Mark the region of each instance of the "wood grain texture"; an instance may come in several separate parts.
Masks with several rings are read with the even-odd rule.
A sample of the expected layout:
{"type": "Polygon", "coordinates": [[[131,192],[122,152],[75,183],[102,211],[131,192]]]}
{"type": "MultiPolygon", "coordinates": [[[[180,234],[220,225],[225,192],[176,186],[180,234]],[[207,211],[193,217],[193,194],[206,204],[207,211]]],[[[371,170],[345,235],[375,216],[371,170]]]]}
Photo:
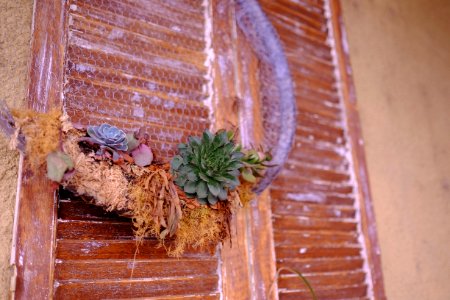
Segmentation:
{"type": "MultiPolygon", "coordinates": [[[[235,130],[239,124],[239,107],[238,88],[235,83],[238,79],[238,70],[237,49],[238,41],[236,33],[235,15],[235,8],[234,3],[228,0],[215,0],[210,3],[210,9],[212,20],[212,31],[211,35],[215,58],[212,67],[214,78],[214,96],[213,101],[215,122],[214,125],[216,129],[224,128],[235,130]]],[[[226,241],[221,248],[221,272],[222,294],[225,299],[250,299],[252,295],[251,286],[249,259],[249,253],[248,234],[246,230],[246,212],[240,209],[232,218],[230,226],[231,230],[231,241],[226,241]]],[[[237,130],[239,136],[242,134],[237,130]]]]}
{"type": "MultiPolygon", "coordinates": [[[[272,215],[270,203],[271,199],[269,194],[266,190],[238,213],[242,215],[240,225],[244,231],[243,236],[236,239],[246,242],[248,272],[248,280],[250,295],[250,299],[272,299],[276,297],[276,284],[274,280],[276,271],[272,224],[271,219],[272,215]],[[271,292],[271,286],[274,286],[271,292]]],[[[264,95],[262,89],[260,61],[239,27],[236,33],[238,43],[237,60],[237,88],[239,100],[239,119],[240,131],[244,147],[251,147],[251,145],[262,145],[264,136],[263,117],[263,112],[262,108],[264,95]]],[[[235,296],[228,299],[247,299],[239,295],[239,291],[234,291],[235,296]]]]}
{"type": "MultiPolygon", "coordinates": [[[[239,132],[242,143],[246,147],[261,144],[264,134],[260,75],[260,62],[247,40],[235,23],[235,8],[233,2],[227,1],[213,1],[212,9],[213,15],[213,42],[215,53],[215,90],[214,95],[219,99],[216,109],[216,126],[228,128],[239,126],[239,132]]],[[[275,297],[276,288],[269,294],[275,273],[275,262],[269,193],[263,193],[251,205],[237,211],[233,218],[231,226],[232,236],[232,243],[226,242],[222,249],[222,275],[223,297],[227,299],[270,299],[275,297]]]]}
{"type": "MultiPolygon", "coordinates": [[[[15,299],[49,298],[52,294],[53,287],[55,228],[56,230],[56,199],[53,185],[46,177],[45,169],[32,170],[27,157],[24,158],[19,204],[17,216],[18,220],[15,260],[17,275],[15,299]]],[[[62,95],[65,40],[65,1],[48,1],[44,0],[36,3],[34,10],[31,46],[31,57],[29,69],[28,100],[28,107],[39,112],[46,112],[54,108],[61,109],[61,93],[62,95]]]]}

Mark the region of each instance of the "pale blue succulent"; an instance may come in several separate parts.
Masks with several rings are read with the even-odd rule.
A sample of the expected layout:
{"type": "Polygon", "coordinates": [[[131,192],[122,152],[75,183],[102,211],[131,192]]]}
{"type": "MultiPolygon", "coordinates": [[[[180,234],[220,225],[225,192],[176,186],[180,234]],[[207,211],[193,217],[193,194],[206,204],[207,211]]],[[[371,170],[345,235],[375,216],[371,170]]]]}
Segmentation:
{"type": "Polygon", "coordinates": [[[128,150],[128,145],[127,136],[125,132],[118,128],[114,126],[107,124],[103,124],[99,126],[88,126],[87,132],[90,137],[89,141],[97,144],[111,148],[115,150],[126,151],[128,150]]]}

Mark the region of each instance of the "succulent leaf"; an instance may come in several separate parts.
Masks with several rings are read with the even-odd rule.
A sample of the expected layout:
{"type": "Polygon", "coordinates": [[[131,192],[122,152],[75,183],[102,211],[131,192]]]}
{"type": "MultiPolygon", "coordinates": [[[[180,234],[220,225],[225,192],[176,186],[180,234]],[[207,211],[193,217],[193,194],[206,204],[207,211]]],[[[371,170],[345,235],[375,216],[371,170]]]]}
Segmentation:
{"type": "Polygon", "coordinates": [[[68,170],[72,170],[74,166],[72,159],[66,154],[60,151],[56,151],[47,155],[46,162],[47,160],[47,177],[51,180],[57,182],[61,182],[65,174],[68,170]]]}
{"type": "Polygon", "coordinates": [[[203,181],[199,181],[197,185],[196,192],[198,198],[206,198],[208,195],[208,189],[206,183],[203,181]]]}
{"type": "Polygon", "coordinates": [[[197,187],[197,183],[193,181],[187,181],[184,186],[184,191],[187,193],[192,194],[196,193],[197,187]]]}
{"type": "Polygon", "coordinates": [[[201,137],[189,137],[187,144],[178,144],[179,154],[172,159],[171,164],[171,171],[175,178],[175,183],[186,192],[188,196],[197,197],[200,203],[216,204],[218,200],[226,200],[228,195],[228,191],[233,190],[240,184],[239,179],[240,173],[239,169],[244,166],[241,161],[244,155],[232,140],[234,133],[221,130],[214,134],[208,130],[205,130],[201,137]]]}
{"type": "Polygon", "coordinates": [[[107,146],[113,149],[123,151],[128,151],[128,144],[127,137],[125,132],[114,126],[107,124],[103,124],[99,126],[88,126],[87,131],[88,135],[92,138],[92,141],[100,145],[107,146]]]}
{"type": "Polygon", "coordinates": [[[271,161],[272,157],[269,152],[265,152],[259,151],[253,149],[246,151],[245,155],[241,158],[242,166],[240,169],[241,174],[243,179],[251,183],[256,183],[256,177],[262,177],[267,167],[266,162],[271,161]]]}
{"type": "Polygon", "coordinates": [[[247,181],[251,183],[255,183],[256,182],[256,178],[252,173],[251,169],[245,168],[242,172],[242,178],[247,181]]]}
{"type": "Polygon", "coordinates": [[[126,133],[126,138],[128,146],[128,151],[132,151],[137,148],[140,144],[139,140],[135,137],[134,133],[128,133],[127,135],[126,133]]]}
{"type": "Polygon", "coordinates": [[[144,144],[140,144],[137,148],[132,151],[131,154],[134,160],[136,165],[143,167],[147,166],[151,164],[153,160],[153,154],[151,150],[148,146],[144,144]]]}

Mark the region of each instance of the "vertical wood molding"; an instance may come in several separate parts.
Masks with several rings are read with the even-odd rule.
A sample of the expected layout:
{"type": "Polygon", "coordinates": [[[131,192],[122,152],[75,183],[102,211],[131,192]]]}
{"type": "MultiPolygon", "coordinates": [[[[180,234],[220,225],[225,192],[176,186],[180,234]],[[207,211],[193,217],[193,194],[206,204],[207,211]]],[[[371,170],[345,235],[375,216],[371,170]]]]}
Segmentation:
{"type": "Polygon", "coordinates": [[[31,45],[31,55],[29,71],[28,99],[29,107],[40,112],[45,112],[54,107],[61,107],[64,70],[64,56],[66,40],[65,33],[65,0],[35,0],[31,45]]]}
{"type": "MultiPolygon", "coordinates": [[[[236,83],[236,64],[237,38],[235,34],[234,6],[233,1],[225,0],[213,0],[211,5],[212,15],[212,46],[214,50],[213,69],[213,81],[214,87],[213,108],[215,121],[214,125],[216,129],[225,128],[231,128],[238,125],[238,109],[236,83]]],[[[230,225],[231,235],[231,241],[226,241],[222,247],[221,252],[221,286],[223,299],[251,299],[249,273],[250,275],[249,265],[246,223],[246,214],[242,208],[234,214],[230,225]]]]}
{"type": "MultiPolygon", "coordinates": [[[[249,279],[251,299],[276,299],[278,296],[277,289],[277,283],[274,282],[276,270],[276,262],[274,246],[274,238],[273,234],[270,193],[265,191],[250,203],[249,207],[242,209],[246,216],[246,234],[249,264],[249,279]],[[269,292],[272,285],[274,285],[270,295],[269,292]]],[[[264,129],[261,122],[263,118],[261,107],[263,105],[262,100],[260,76],[260,62],[240,28],[237,32],[238,43],[237,70],[239,95],[240,99],[239,112],[241,132],[244,137],[243,142],[244,147],[251,147],[251,145],[262,145],[264,136],[264,129]]]]}
{"type": "Polygon", "coordinates": [[[370,189],[361,128],[358,110],[357,108],[356,97],[351,68],[344,24],[343,24],[340,0],[329,0],[333,33],[337,57],[339,76],[343,99],[347,117],[347,126],[351,140],[351,148],[354,166],[354,170],[359,189],[358,191],[360,203],[362,229],[365,241],[373,288],[373,294],[375,299],[386,299],[383,280],[382,271],[380,249],[377,236],[376,224],[370,189]]]}
{"type": "MultiPolygon", "coordinates": [[[[240,132],[244,145],[250,143],[257,144],[263,135],[259,117],[260,97],[259,92],[260,86],[258,74],[259,63],[244,36],[237,28],[234,12],[234,1],[226,0],[213,0],[212,5],[214,63],[213,67],[215,124],[216,128],[226,128],[230,129],[239,126],[240,132]]],[[[270,296],[268,293],[274,279],[276,266],[274,251],[270,202],[270,196],[266,191],[248,207],[239,209],[233,217],[231,228],[232,240],[227,242],[223,245],[221,253],[222,265],[221,270],[223,299],[276,299],[276,286],[270,296]]]]}
{"type": "MultiPolygon", "coordinates": [[[[33,173],[30,168],[27,157],[25,157],[23,168],[19,202],[17,235],[15,261],[17,269],[17,277],[15,299],[45,299],[52,298],[53,285],[54,251],[56,220],[56,199],[54,189],[51,182],[46,178],[45,170],[41,169],[33,173]]],[[[31,45],[31,55],[29,69],[28,108],[44,113],[53,108],[62,108],[62,97],[65,39],[65,1],[41,0],[35,0],[31,45]]]]}

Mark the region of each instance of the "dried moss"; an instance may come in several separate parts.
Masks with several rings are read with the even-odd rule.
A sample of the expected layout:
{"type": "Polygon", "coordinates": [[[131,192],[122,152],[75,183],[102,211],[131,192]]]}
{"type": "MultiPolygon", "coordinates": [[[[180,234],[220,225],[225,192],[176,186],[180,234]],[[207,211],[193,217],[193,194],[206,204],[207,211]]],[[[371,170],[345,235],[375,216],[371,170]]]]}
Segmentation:
{"type": "Polygon", "coordinates": [[[96,161],[92,155],[83,153],[78,145],[78,139],[82,134],[75,130],[71,130],[66,136],[63,146],[64,152],[68,154],[74,162],[74,166],[75,172],[68,182],[63,184],[66,187],[79,195],[85,195],[93,198],[96,205],[102,206],[109,211],[116,210],[120,211],[132,209],[132,203],[128,197],[129,182],[123,172],[120,166],[111,164],[106,161],[96,161]]]}
{"type": "Polygon", "coordinates": [[[179,222],[182,216],[181,205],[179,197],[174,185],[169,179],[169,174],[163,169],[152,166],[149,170],[134,181],[130,188],[130,196],[133,201],[132,211],[133,219],[133,223],[136,228],[135,235],[139,240],[148,235],[154,235],[162,239],[166,236],[173,236],[177,231],[179,222]],[[161,226],[165,229],[161,231],[161,226]]]}
{"type": "Polygon", "coordinates": [[[206,206],[203,206],[186,211],[183,218],[181,219],[180,226],[177,232],[174,244],[168,251],[168,256],[178,257],[182,256],[186,248],[189,247],[204,249],[208,246],[215,245],[227,238],[229,234],[229,221],[230,213],[227,208],[219,209],[213,209],[206,206]]]}
{"type": "Polygon", "coordinates": [[[243,183],[239,186],[237,190],[238,192],[241,204],[245,207],[246,206],[251,202],[251,200],[255,199],[256,195],[253,191],[253,184],[245,181],[243,181],[243,183]]]}
{"type": "Polygon", "coordinates": [[[31,160],[32,168],[37,169],[45,163],[46,156],[51,152],[57,150],[60,144],[61,124],[60,118],[61,116],[61,111],[55,109],[47,113],[39,113],[29,110],[12,110],[12,113],[15,119],[16,127],[18,133],[20,131],[26,138],[26,152],[31,160]]]}

